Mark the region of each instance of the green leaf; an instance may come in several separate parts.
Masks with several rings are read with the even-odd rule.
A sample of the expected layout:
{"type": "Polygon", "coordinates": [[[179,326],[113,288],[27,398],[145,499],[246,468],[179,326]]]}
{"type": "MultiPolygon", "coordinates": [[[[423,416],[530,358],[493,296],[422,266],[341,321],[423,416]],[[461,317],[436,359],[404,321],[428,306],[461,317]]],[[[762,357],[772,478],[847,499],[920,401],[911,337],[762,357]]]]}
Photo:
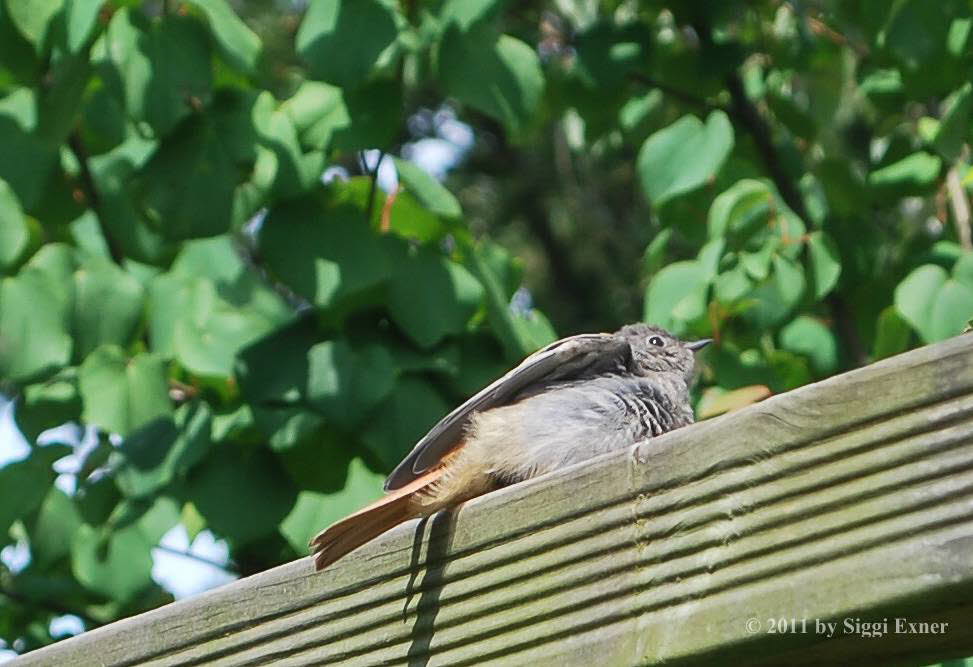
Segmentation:
{"type": "Polygon", "coordinates": [[[99,529],[84,523],[74,535],[71,544],[71,560],[72,570],[79,583],[92,590],[120,602],[129,600],[152,583],[151,574],[152,565],[151,548],[155,545],[148,542],[136,523],[105,537],[99,529]]]}
{"type": "Polygon", "coordinates": [[[620,90],[627,90],[626,80],[650,58],[652,31],[646,24],[633,21],[618,26],[611,20],[599,22],[579,34],[573,36],[572,45],[576,51],[573,72],[586,87],[605,95],[610,95],[620,90]]]}
{"type": "Polygon", "coordinates": [[[59,244],[49,244],[38,252],[16,277],[0,279],[0,377],[17,382],[25,382],[50,374],[70,362],[72,343],[68,328],[73,292],[64,286],[70,283],[70,273],[73,269],[73,257],[66,247],[59,244]]]}
{"type": "Polygon", "coordinates": [[[799,105],[792,97],[777,91],[769,91],[765,99],[767,104],[777,119],[789,130],[795,135],[809,141],[813,141],[818,130],[814,117],[799,105]]]}
{"type": "Polygon", "coordinates": [[[906,70],[918,71],[935,63],[944,51],[950,22],[949,13],[941,6],[933,6],[921,0],[905,0],[894,5],[890,12],[890,20],[884,31],[885,48],[899,60],[906,70]]]}
{"type": "Polygon", "coordinates": [[[411,192],[400,190],[390,195],[382,212],[383,221],[388,220],[387,230],[405,239],[426,244],[442,240],[449,230],[450,225],[444,223],[443,219],[435,215],[427,208],[422,205],[411,192]]]}
{"type": "Polygon", "coordinates": [[[838,363],[837,342],[832,331],[819,320],[802,314],[780,330],[780,338],[781,346],[786,350],[807,356],[816,372],[820,376],[827,376],[835,371],[838,363]]]}
{"type": "Polygon", "coordinates": [[[695,116],[686,115],[671,125],[651,135],[640,148],[637,163],[643,189],[653,205],[658,206],[673,198],[696,189],[715,176],[728,156],[734,144],[733,128],[726,114],[721,111],[714,111],[708,116],[705,125],[695,116]]]}
{"type": "Polygon", "coordinates": [[[304,145],[321,150],[327,150],[330,146],[333,134],[337,130],[348,128],[352,124],[341,88],[315,81],[303,81],[294,95],[282,103],[280,109],[290,117],[304,145]]]}
{"type": "Polygon", "coordinates": [[[751,290],[754,285],[742,263],[733,268],[720,274],[714,281],[714,295],[719,302],[726,305],[730,305],[745,297],[751,290]]]}
{"type": "Polygon", "coordinates": [[[934,265],[924,265],[911,272],[895,289],[895,305],[901,315],[905,318],[927,343],[944,339],[962,332],[966,323],[973,315],[973,255],[967,253],[954,265],[952,278],[942,267],[934,265]]]}
{"type": "Polygon", "coordinates": [[[229,377],[232,373],[237,353],[247,345],[289,317],[289,311],[273,297],[255,291],[252,299],[233,302],[229,300],[226,287],[204,278],[192,279],[177,275],[162,275],[153,280],[150,301],[151,307],[150,332],[155,350],[164,355],[176,358],[183,367],[202,377],[229,377]]]}
{"type": "Polygon", "coordinates": [[[238,547],[274,533],[280,523],[292,510],[297,496],[297,490],[275,456],[266,449],[258,449],[247,452],[232,451],[234,445],[224,445],[225,455],[217,452],[191,473],[187,487],[188,498],[205,519],[208,526],[219,535],[225,537],[238,547]],[[228,465],[223,456],[233,456],[233,463],[228,465]]]}
{"type": "MultiPolygon", "coordinates": [[[[333,128],[332,148],[344,151],[362,150],[379,146],[386,146],[395,142],[403,122],[403,92],[401,83],[394,79],[375,79],[353,90],[345,90],[343,96],[343,108],[348,120],[344,125],[333,128]]],[[[341,113],[340,109],[335,112],[336,117],[340,118],[341,113]]]]}
{"type": "Polygon", "coordinates": [[[967,139],[969,132],[970,113],[973,108],[973,86],[968,81],[952,95],[947,109],[942,118],[932,143],[934,147],[948,163],[952,163],[958,158],[967,139]]]}
{"type": "Polygon", "coordinates": [[[927,342],[945,339],[962,333],[968,322],[973,316],[973,288],[951,279],[946,282],[937,293],[930,315],[930,323],[926,330],[928,334],[927,342]]]}
{"type": "Polygon", "coordinates": [[[352,513],[382,495],[383,477],[367,469],[360,459],[354,459],[348,467],[347,478],[343,487],[340,491],[328,494],[311,491],[301,491],[293,508],[281,524],[280,532],[298,554],[306,553],[309,540],[318,532],[334,522],[352,513]]]}
{"type": "Polygon", "coordinates": [[[37,120],[32,120],[30,124],[26,124],[16,117],[10,108],[2,108],[3,103],[18,95],[16,91],[0,102],[0,145],[4,146],[0,154],[0,179],[5,180],[16,195],[24,210],[31,211],[40,204],[45,192],[45,187],[57,172],[58,162],[58,146],[32,132],[37,120]]]}
{"type": "Polygon", "coordinates": [[[379,404],[390,392],[395,382],[396,369],[391,355],[385,347],[370,344],[356,350],[344,340],[320,342],[308,351],[308,378],[307,399],[310,405],[329,420],[348,428],[356,426],[372,408],[379,404]]]}
{"type": "Polygon", "coordinates": [[[750,295],[756,302],[745,311],[745,316],[759,332],[782,323],[797,305],[804,293],[805,283],[804,272],[799,265],[779,255],[775,255],[772,260],[773,272],[769,278],[757,285],[750,295]]]}
{"type": "Polygon", "coordinates": [[[520,336],[529,346],[530,350],[537,350],[549,344],[558,338],[555,330],[546,316],[536,309],[532,309],[527,313],[513,313],[512,318],[514,325],[520,336]]]}
{"type": "Polygon", "coordinates": [[[113,238],[127,258],[151,264],[167,264],[175,253],[178,246],[163,236],[160,230],[152,228],[143,219],[141,211],[134,204],[132,188],[134,177],[149,158],[157,146],[157,142],[144,140],[132,134],[127,140],[107,153],[89,158],[89,165],[100,199],[99,217],[107,235],[113,238]]]}
{"type": "Polygon", "coordinates": [[[721,259],[723,258],[726,245],[724,240],[717,238],[706,243],[700,250],[697,256],[697,261],[702,269],[707,282],[711,282],[718,272],[721,259]]]}
{"type": "Polygon", "coordinates": [[[374,71],[390,64],[395,54],[395,46],[401,19],[394,3],[387,0],[312,0],[296,36],[296,47],[299,54],[308,64],[313,77],[346,88],[354,88],[367,79],[374,71]]]}
{"type": "Polygon", "coordinates": [[[52,466],[54,461],[70,453],[70,447],[56,445],[46,447],[34,450],[28,458],[0,467],[0,537],[5,536],[13,523],[38,507],[44,499],[52,485],[55,475],[52,466]]]}
{"type": "Polygon", "coordinates": [[[262,47],[260,39],[237,15],[225,0],[187,0],[202,11],[208,22],[223,56],[230,65],[247,73],[253,73],[261,55],[262,47]]]}
{"type": "Polygon", "coordinates": [[[105,344],[89,354],[80,367],[79,376],[79,385],[84,405],[83,415],[86,422],[100,427],[110,432],[126,435],[156,418],[169,416],[171,410],[164,362],[159,356],[152,354],[140,354],[130,359],[120,347],[105,344]]]}
{"type": "Polygon", "coordinates": [[[449,407],[440,394],[427,382],[417,377],[403,376],[397,383],[390,395],[375,413],[361,436],[364,442],[379,459],[387,470],[391,470],[425,433],[447,413],[449,407]]]}
{"type": "Polygon", "coordinates": [[[42,567],[50,565],[69,554],[72,537],[82,524],[82,518],[74,500],[59,489],[52,486],[40,506],[36,517],[29,529],[29,536],[32,560],[42,567]]]}
{"type": "Polygon", "coordinates": [[[15,268],[22,259],[30,242],[30,232],[22,210],[16,196],[8,184],[0,178],[0,271],[9,271],[15,268]]]}
{"type": "Polygon", "coordinates": [[[162,20],[150,23],[140,12],[123,8],[114,13],[105,34],[105,52],[121,80],[126,109],[134,121],[147,123],[157,138],[165,135],[182,119],[190,115],[195,107],[206,107],[211,99],[212,73],[209,37],[198,20],[167,13],[162,20]]]}
{"type": "Polygon", "coordinates": [[[291,118],[285,111],[274,109],[274,97],[265,91],[259,101],[269,105],[268,113],[257,126],[263,145],[268,147],[277,158],[277,171],[273,189],[274,196],[283,197],[292,197],[308,190],[317,183],[324,169],[322,153],[305,155],[299,146],[297,130],[291,118]]]}
{"type": "Polygon", "coordinates": [[[74,301],[73,330],[75,341],[75,359],[82,359],[101,344],[114,344],[124,348],[130,344],[140,324],[143,311],[143,288],[137,279],[107,259],[92,257],[83,261],[73,276],[75,297],[74,301]]]}
{"type": "Polygon", "coordinates": [[[252,271],[245,267],[228,237],[224,237],[187,242],[167,273],[153,277],[149,290],[149,333],[153,351],[169,358],[176,358],[184,367],[201,376],[225,377],[231,375],[236,355],[242,348],[291,317],[291,311],[279,296],[262,284],[252,271]]]}
{"type": "Polygon", "coordinates": [[[544,91],[544,77],[537,54],[529,45],[509,35],[499,35],[489,26],[477,26],[464,33],[453,25],[447,30],[440,43],[437,56],[440,80],[447,94],[502,122],[509,134],[516,138],[524,134],[532,120],[544,91]],[[489,80],[490,85],[482,85],[489,80]]]}
{"type": "Polygon", "coordinates": [[[758,282],[766,279],[769,274],[771,262],[779,244],[776,238],[770,236],[760,249],[754,252],[741,252],[739,256],[740,263],[752,279],[758,282]]]}
{"type": "Polygon", "coordinates": [[[709,210],[707,218],[708,234],[711,239],[729,237],[737,248],[753,235],[756,230],[767,223],[771,215],[771,207],[774,202],[774,193],[765,182],[753,179],[743,179],[738,181],[715,198],[709,210]]]}
{"type": "Polygon", "coordinates": [[[281,105],[280,110],[289,116],[298,132],[301,143],[306,147],[324,151],[332,148],[349,151],[388,145],[394,141],[401,121],[403,111],[402,88],[397,81],[380,78],[366,83],[353,90],[344,90],[321,82],[305,81],[291,98],[281,105]]]}
{"type": "Polygon", "coordinates": [[[215,286],[210,281],[198,280],[193,284],[188,311],[182,314],[176,323],[175,332],[175,355],[181,365],[192,372],[201,376],[227,377],[231,375],[237,353],[248,344],[270,330],[284,318],[277,321],[266,319],[252,309],[241,309],[218,297],[215,286]]]}
{"type": "Polygon", "coordinates": [[[433,251],[419,249],[414,252],[403,252],[396,262],[395,272],[390,283],[388,293],[388,309],[392,319],[419,347],[430,348],[440,342],[445,336],[463,331],[483,300],[484,292],[482,286],[465,268],[433,251]]]}
{"type": "Polygon", "coordinates": [[[389,264],[383,245],[367,223],[363,211],[350,204],[319,205],[314,198],[306,197],[279,205],[270,211],[260,233],[260,249],[268,268],[281,280],[298,293],[320,307],[330,307],[343,299],[379,285],[389,278],[389,264]]]}
{"type": "Polygon", "coordinates": [[[668,265],[652,278],[645,293],[644,318],[646,322],[660,326],[678,334],[685,330],[685,323],[705,314],[707,286],[706,270],[696,261],[680,261],[668,265]]]}
{"type": "Polygon", "coordinates": [[[537,349],[522,327],[518,325],[510,306],[510,297],[520,280],[520,268],[505,251],[485,242],[475,244],[459,234],[458,238],[463,251],[466,267],[484,288],[487,316],[490,325],[502,345],[505,357],[511,362],[518,361],[537,349]]]}
{"type": "Polygon", "coordinates": [[[145,497],[158,492],[179,476],[183,475],[205,456],[211,444],[210,436],[212,421],[211,411],[205,402],[194,402],[180,406],[173,416],[160,418],[146,424],[124,440],[119,449],[127,463],[119,469],[116,478],[120,490],[128,497],[145,497]]]}
{"type": "Polygon", "coordinates": [[[911,272],[895,289],[895,306],[904,319],[911,324],[914,329],[919,332],[924,341],[931,342],[938,339],[940,327],[932,318],[936,296],[950,277],[944,268],[933,265],[924,265],[911,272]]]}
{"type": "Polygon", "coordinates": [[[833,240],[822,232],[816,231],[810,234],[808,238],[808,256],[810,273],[809,278],[815,299],[820,300],[834,288],[841,273],[840,255],[837,247],[833,240]]]}
{"type": "Polygon", "coordinates": [[[78,53],[86,44],[95,26],[104,0],[65,0],[67,43],[69,50],[73,53],[78,53]]]}
{"type": "Polygon", "coordinates": [[[304,317],[270,332],[241,351],[237,368],[242,392],[247,401],[256,407],[266,403],[278,406],[296,404],[304,398],[308,383],[308,350],[322,338],[312,317],[304,317]]]}
{"type": "Polygon", "coordinates": [[[870,173],[868,177],[868,184],[878,192],[878,196],[900,196],[925,194],[933,187],[937,180],[941,169],[941,159],[926,152],[920,151],[870,173]]]}
{"type": "Polygon", "coordinates": [[[658,231],[646,247],[642,260],[643,272],[644,276],[651,278],[656,273],[664,266],[666,258],[666,253],[669,242],[673,234],[673,230],[670,226],[658,231]]]}
{"type": "Polygon", "coordinates": [[[394,161],[400,182],[410,192],[414,195],[421,205],[434,214],[449,219],[457,219],[461,217],[462,213],[459,203],[450,191],[429,174],[414,164],[395,157],[394,161]]]}
{"type": "Polygon", "coordinates": [[[872,356],[874,360],[886,358],[903,352],[908,349],[911,332],[908,322],[900,316],[895,306],[888,306],[880,312],[876,328],[876,332],[872,356]]]}
{"type": "Polygon", "coordinates": [[[149,224],[167,238],[178,240],[211,236],[228,231],[233,219],[234,197],[241,171],[218,127],[207,119],[199,118],[180,126],[156,152],[133,181],[134,201],[149,224]]]}
{"type": "Polygon", "coordinates": [[[24,390],[22,397],[17,404],[14,415],[17,426],[28,441],[34,442],[39,434],[46,430],[59,426],[70,421],[79,421],[82,407],[77,385],[76,374],[73,369],[69,369],[43,383],[28,385],[24,390]]]}
{"type": "Polygon", "coordinates": [[[38,52],[43,50],[54,18],[63,9],[63,0],[46,0],[42,2],[33,2],[29,0],[6,0],[5,4],[11,20],[24,37],[33,44],[38,52]]]}
{"type": "Polygon", "coordinates": [[[803,355],[799,355],[783,349],[775,349],[767,352],[767,374],[770,378],[770,383],[775,392],[782,392],[797,388],[810,382],[812,377],[807,360],[803,355]]]}
{"type": "Polygon", "coordinates": [[[507,0],[444,0],[439,18],[444,25],[455,24],[461,30],[465,31],[478,24],[495,17],[507,0]]]}
{"type": "Polygon", "coordinates": [[[973,252],[966,251],[957,259],[952,270],[953,278],[968,288],[973,289],[973,252]]]}
{"type": "Polygon", "coordinates": [[[39,97],[37,135],[49,140],[53,144],[57,145],[66,141],[71,131],[77,127],[83,97],[92,69],[87,56],[79,55],[62,57],[47,75],[47,84],[39,97]]]}

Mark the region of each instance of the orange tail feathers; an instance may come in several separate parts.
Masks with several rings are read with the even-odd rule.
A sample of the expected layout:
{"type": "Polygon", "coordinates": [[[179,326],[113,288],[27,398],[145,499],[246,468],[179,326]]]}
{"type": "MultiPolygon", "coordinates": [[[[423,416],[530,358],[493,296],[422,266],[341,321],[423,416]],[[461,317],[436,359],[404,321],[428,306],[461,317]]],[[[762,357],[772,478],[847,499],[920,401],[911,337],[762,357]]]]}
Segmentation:
{"type": "Polygon", "coordinates": [[[382,498],[330,526],[315,536],[309,546],[315,557],[315,569],[319,571],[338,560],[343,556],[393,527],[410,519],[428,514],[437,509],[428,502],[420,502],[420,495],[428,492],[430,486],[436,483],[443,474],[444,469],[440,467],[425,474],[408,484],[387,494],[382,498]]]}

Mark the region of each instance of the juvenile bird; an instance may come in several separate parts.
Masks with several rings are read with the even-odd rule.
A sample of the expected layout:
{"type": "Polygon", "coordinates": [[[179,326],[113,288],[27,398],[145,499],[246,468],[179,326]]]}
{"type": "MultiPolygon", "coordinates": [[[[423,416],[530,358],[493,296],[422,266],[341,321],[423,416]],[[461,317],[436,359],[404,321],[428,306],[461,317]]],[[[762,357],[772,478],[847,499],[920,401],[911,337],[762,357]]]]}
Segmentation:
{"type": "Polygon", "coordinates": [[[425,435],[385,481],[386,496],[327,528],[312,539],[310,545],[318,571],[394,526],[412,518],[421,517],[496,489],[616,450],[694,422],[688,393],[693,378],[694,352],[709,343],[709,339],[686,343],[660,328],[644,324],[630,324],[613,333],[581,334],[550,343],[446,416],[425,435]]]}

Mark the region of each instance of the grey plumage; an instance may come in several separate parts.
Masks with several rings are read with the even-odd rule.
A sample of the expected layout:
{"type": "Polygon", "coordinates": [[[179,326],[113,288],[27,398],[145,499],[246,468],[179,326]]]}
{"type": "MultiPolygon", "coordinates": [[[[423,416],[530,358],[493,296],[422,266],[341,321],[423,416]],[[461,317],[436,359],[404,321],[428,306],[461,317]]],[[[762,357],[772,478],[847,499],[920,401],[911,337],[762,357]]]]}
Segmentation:
{"type": "Polygon", "coordinates": [[[684,343],[660,328],[636,323],[611,334],[585,334],[562,339],[542,349],[449,414],[428,432],[390,475],[385,485],[389,495],[323,531],[312,540],[318,570],[397,523],[448,507],[506,484],[514,483],[632,445],[693,422],[688,390],[693,379],[694,351],[708,342],[684,343]]]}
{"type": "MultiPolygon", "coordinates": [[[[663,329],[643,324],[628,325],[614,334],[591,334],[564,339],[540,351],[443,420],[463,423],[462,444],[445,462],[443,475],[424,496],[428,511],[433,511],[506,484],[517,482],[604,454],[693,422],[689,391],[694,365],[694,344],[683,343],[663,329]]],[[[389,477],[391,483],[404,476],[422,474],[428,465],[422,454],[434,447],[440,459],[457,444],[435,438],[435,428],[389,477]]]]}

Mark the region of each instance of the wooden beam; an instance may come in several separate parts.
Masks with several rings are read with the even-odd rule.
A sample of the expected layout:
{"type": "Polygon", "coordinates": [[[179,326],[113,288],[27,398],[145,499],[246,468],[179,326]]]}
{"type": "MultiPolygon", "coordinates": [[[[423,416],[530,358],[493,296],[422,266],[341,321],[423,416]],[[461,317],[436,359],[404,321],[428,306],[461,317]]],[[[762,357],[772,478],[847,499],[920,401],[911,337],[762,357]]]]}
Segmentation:
{"type": "Polygon", "coordinates": [[[973,336],[965,336],[914,351],[774,398],[741,411],[670,433],[633,449],[485,496],[454,512],[400,526],[316,575],[307,558],[24,655],[17,664],[153,665],[488,664],[624,665],[742,660],[752,664],[807,664],[863,658],[913,664],[973,653],[973,361],[973,336]],[[882,638],[862,637],[862,623],[888,619],[882,638]],[[830,639],[820,623],[837,623],[830,639]],[[908,628],[924,620],[948,624],[908,628]]]}

